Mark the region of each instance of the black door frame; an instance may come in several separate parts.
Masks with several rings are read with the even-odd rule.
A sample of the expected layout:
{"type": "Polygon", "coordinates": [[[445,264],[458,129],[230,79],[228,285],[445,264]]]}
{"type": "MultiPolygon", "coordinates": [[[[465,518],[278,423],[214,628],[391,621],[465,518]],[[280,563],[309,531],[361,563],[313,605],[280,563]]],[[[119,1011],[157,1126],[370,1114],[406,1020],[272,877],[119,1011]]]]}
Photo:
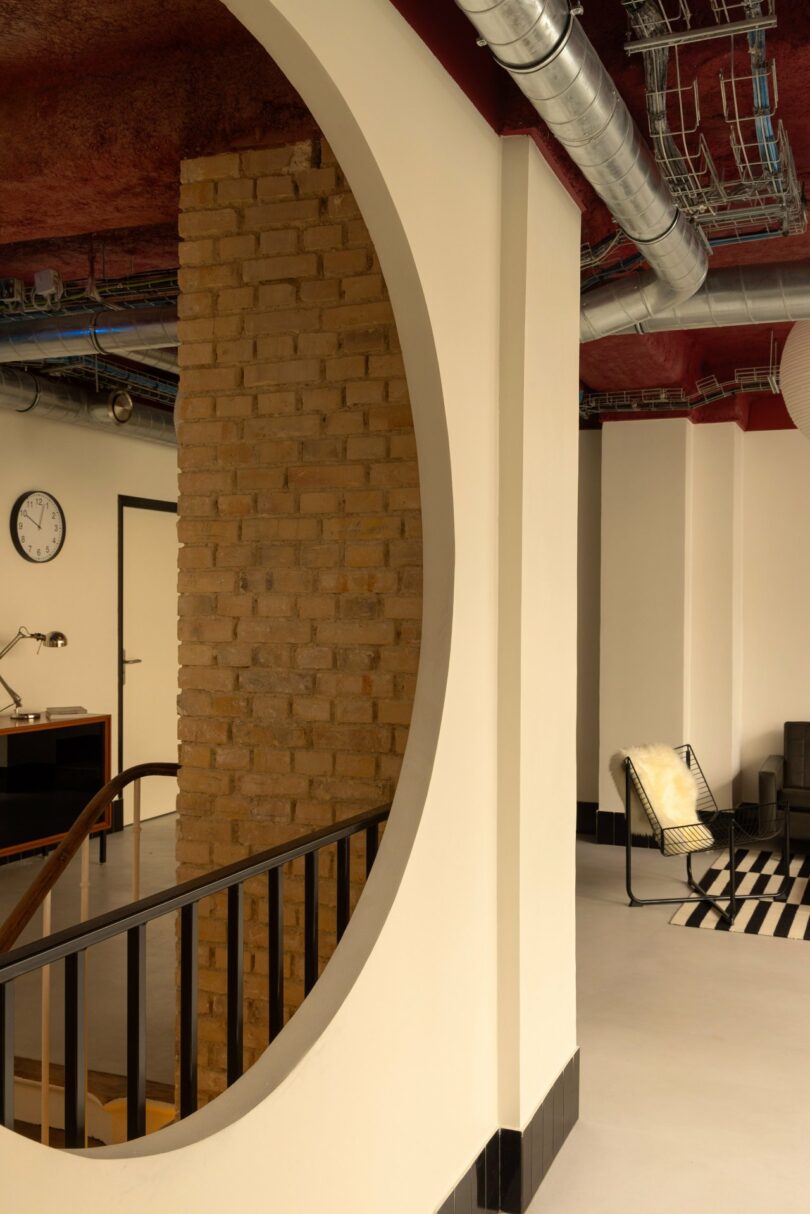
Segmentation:
{"type": "MultiPolygon", "coordinates": [[[[124,532],[124,512],[127,508],[148,510],[167,513],[177,513],[177,502],[123,495],[118,495],[117,534],[117,591],[118,655],[117,721],[117,772],[123,771],[124,729],[124,532]]],[[[118,800],[113,807],[113,830],[120,830],[123,826],[123,800],[118,800]]]]}

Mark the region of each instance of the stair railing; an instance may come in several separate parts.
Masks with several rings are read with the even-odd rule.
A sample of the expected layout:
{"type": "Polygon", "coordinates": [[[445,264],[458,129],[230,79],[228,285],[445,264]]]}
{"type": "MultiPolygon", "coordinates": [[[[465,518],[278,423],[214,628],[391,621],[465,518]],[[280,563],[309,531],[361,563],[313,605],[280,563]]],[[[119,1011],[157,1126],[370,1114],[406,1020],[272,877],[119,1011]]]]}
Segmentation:
{"type": "MultiPolygon", "coordinates": [[[[28,888],[0,927],[0,956],[10,950],[41,907],[43,938],[50,936],[52,917],[52,891],[74,857],[80,852],[80,924],[89,918],[90,863],[90,835],[99,818],[118,794],[130,784],[134,784],[134,808],[132,868],[133,901],[140,896],[141,804],[141,779],[151,776],[176,776],[179,769],[178,763],[152,763],[133,766],[110,780],[91,800],[78,816],[62,840],[52,852],[28,888]]],[[[44,966],[41,975],[41,1085],[40,1094],[41,1142],[48,1144],[50,1127],[50,1018],[51,1014],[50,967],[44,966]]],[[[13,1064],[11,1083],[13,1089],[13,1064]]]]}
{"type": "Polygon", "coordinates": [[[244,974],[244,883],[265,874],[268,881],[268,1038],[272,1042],[284,1024],[284,926],[283,865],[304,858],[304,991],[307,996],[319,978],[319,859],[324,848],[336,846],[337,941],[341,939],[350,919],[350,839],[365,833],[365,874],[367,878],[377,855],[380,825],[389,817],[390,806],[386,805],[137,901],[0,956],[0,1124],[14,1128],[14,1053],[13,1004],[15,979],[63,960],[65,975],[64,1037],[65,1059],[65,1147],[74,1148],[85,1146],[85,1017],[84,976],[88,948],[126,933],[127,1138],[141,1137],[146,1131],[146,924],[168,914],[180,911],[180,966],[179,1117],[185,1117],[197,1109],[198,912],[200,900],[227,890],[226,1064],[227,1084],[232,1084],[243,1072],[244,974]]]}
{"type": "MultiPolygon", "coordinates": [[[[176,776],[179,770],[178,763],[149,763],[134,766],[113,777],[91,800],[78,816],[60,843],[50,854],[45,863],[0,928],[0,955],[8,951],[16,942],[22,932],[42,905],[47,894],[52,890],[63,873],[83,845],[89,845],[90,832],[110,802],[129,784],[136,783],[136,801],[140,807],[140,779],[150,776],[176,776]]],[[[86,883],[83,879],[82,886],[86,891],[86,883]]]]}

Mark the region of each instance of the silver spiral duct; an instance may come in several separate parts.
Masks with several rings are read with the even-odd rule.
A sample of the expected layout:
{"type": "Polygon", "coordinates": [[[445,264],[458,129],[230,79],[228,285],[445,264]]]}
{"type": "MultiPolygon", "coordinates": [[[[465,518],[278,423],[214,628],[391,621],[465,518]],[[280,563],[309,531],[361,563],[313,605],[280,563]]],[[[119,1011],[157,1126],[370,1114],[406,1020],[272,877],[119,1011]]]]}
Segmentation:
{"type": "Polygon", "coordinates": [[[128,351],[177,346],[177,321],[174,309],[167,308],[127,309],[33,319],[0,325],[0,363],[29,362],[97,353],[124,354],[128,351]]]}
{"type": "Polygon", "coordinates": [[[179,375],[179,368],[177,354],[174,350],[166,348],[155,348],[147,350],[121,350],[120,355],[131,361],[156,369],[169,372],[175,375],[179,375]]]}
{"type": "Polygon", "coordinates": [[[680,213],[653,156],[579,22],[572,15],[566,0],[455,0],[486,43],[611,211],[615,220],[646,258],[651,269],[588,292],[581,301],[581,340],[590,340],[645,322],[662,309],[674,307],[694,294],[705,280],[709,252],[702,234],[680,213]]]}
{"type": "Polygon", "coordinates": [[[806,261],[729,267],[712,271],[699,291],[688,300],[661,312],[654,317],[633,327],[638,332],[646,332],[757,324],[769,324],[810,319],[810,263],[806,261]]]}
{"type": "Polygon", "coordinates": [[[76,425],[86,426],[170,445],[177,443],[172,414],[138,402],[129,410],[130,403],[123,392],[109,396],[88,391],[84,387],[35,375],[15,368],[0,366],[0,408],[76,425]],[[119,404],[114,410],[111,397],[116,397],[119,404]]]}

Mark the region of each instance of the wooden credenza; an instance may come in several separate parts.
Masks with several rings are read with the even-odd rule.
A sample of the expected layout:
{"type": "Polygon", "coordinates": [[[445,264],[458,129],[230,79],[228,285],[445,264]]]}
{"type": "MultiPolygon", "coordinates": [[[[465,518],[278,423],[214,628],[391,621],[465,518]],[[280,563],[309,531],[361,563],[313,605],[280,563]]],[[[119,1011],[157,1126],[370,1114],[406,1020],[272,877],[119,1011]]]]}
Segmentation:
{"type": "MultiPolygon", "coordinates": [[[[83,808],[110,778],[110,715],[85,716],[50,720],[43,719],[30,723],[15,723],[8,717],[0,717],[0,858],[59,843],[83,808]]],[[[112,822],[112,807],[108,806],[92,831],[96,834],[110,829],[112,822]]]]}

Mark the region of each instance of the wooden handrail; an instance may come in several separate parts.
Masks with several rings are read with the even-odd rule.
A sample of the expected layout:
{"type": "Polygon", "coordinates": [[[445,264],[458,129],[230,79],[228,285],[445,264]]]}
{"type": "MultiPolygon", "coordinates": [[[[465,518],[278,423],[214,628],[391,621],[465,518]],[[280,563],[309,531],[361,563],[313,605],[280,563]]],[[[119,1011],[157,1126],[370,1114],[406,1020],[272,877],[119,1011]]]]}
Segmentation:
{"type": "Polygon", "coordinates": [[[10,950],[83,844],[103,811],[116,795],[132,782],[148,776],[176,776],[179,770],[178,763],[147,763],[130,767],[111,779],[91,800],[76,819],[64,838],[50,856],[0,928],[0,955],[10,950]]]}

